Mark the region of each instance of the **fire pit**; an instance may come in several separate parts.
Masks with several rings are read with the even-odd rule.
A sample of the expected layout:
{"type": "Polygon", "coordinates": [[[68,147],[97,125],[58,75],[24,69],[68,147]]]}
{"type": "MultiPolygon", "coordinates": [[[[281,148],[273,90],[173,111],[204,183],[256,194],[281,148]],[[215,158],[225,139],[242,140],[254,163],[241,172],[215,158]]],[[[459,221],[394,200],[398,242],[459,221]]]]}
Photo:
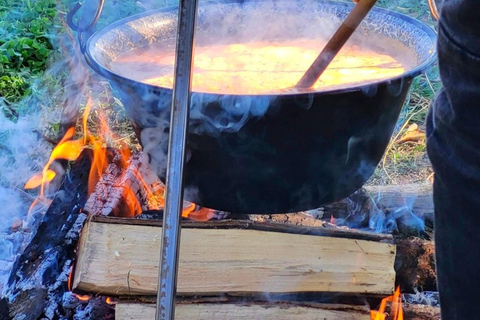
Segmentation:
{"type": "MultiPolygon", "coordinates": [[[[311,90],[293,91],[288,88],[296,83],[328,39],[352,8],[351,4],[331,2],[308,3],[283,1],[279,2],[243,1],[203,4],[198,11],[196,42],[197,57],[195,61],[185,176],[186,199],[203,206],[231,212],[254,213],[282,213],[311,209],[347,196],[363,185],[373,172],[385,150],[413,79],[433,62],[435,54],[435,33],[430,28],[407,16],[381,9],[374,9],[364,21],[342,52],[311,90]]],[[[172,88],[173,53],[176,34],[176,8],[168,8],[118,21],[92,36],[87,44],[86,57],[91,67],[110,80],[118,90],[136,132],[154,170],[163,180],[165,176],[172,88]]]]}

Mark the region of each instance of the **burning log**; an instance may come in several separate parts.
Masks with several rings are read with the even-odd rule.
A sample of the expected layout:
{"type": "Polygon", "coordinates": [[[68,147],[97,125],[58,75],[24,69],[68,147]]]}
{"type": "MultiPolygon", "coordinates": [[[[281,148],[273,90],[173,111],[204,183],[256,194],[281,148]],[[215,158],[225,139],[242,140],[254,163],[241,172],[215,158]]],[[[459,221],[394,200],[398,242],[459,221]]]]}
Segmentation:
{"type": "MultiPolygon", "coordinates": [[[[261,319],[270,320],[276,319],[281,320],[308,320],[312,319],[333,320],[370,320],[370,314],[368,308],[336,305],[322,305],[320,304],[312,305],[289,303],[284,302],[280,303],[269,303],[250,302],[246,303],[178,303],[176,307],[176,318],[180,319],[211,320],[261,319]]],[[[155,313],[155,304],[125,303],[116,303],[116,320],[154,319],[155,313]]]]}
{"type": "MultiPolygon", "coordinates": [[[[223,220],[209,225],[216,225],[215,229],[205,228],[205,223],[185,223],[182,235],[178,289],[179,295],[189,295],[248,292],[252,293],[325,292],[364,293],[387,295],[393,293],[395,273],[393,267],[396,246],[378,241],[379,235],[345,230],[337,234],[327,229],[276,225],[275,232],[247,229],[253,222],[231,221],[222,229],[223,220]]],[[[101,223],[97,217],[86,224],[79,245],[78,257],[73,282],[73,290],[110,295],[156,295],[161,229],[156,221],[128,220],[130,224],[103,223],[118,220],[114,218],[103,218],[101,223]]],[[[383,235],[384,240],[390,237],[383,235]]]]}
{"type": "MultiPolygon", "coordinates": [[[[88,156],[85,151],[73,166],[45,215],[34,237],[21,255],[17,259],[3,293],[3,298],[0,302],[0,320],[12,319],[33,320],[44,318],[50,319],[70,317],[76,308],[79,312],[75,319],[80,319],[78,315],[83,314],[82,319],[96,319],[86,315],[94,312],[87,311],[92,310],[95,299],[81,303],[77,300],[65,299],[65,295],[68,294],[68,278],[75,255],[75,249],[86,215],[80,211],[86,200],[88,171],[90,164],[88,156]],[[88,309],[85,313],[80,313],[84,308],[88,309]]],[[[104,309],[103,315],[104,319],[108,311],[104,309]]]]}
{"type": "MultiPolygon", "coordinates": [[[[126,168],[114,158],[112,162],[108,165],[107,169],[95,186],[94,190],[88,199],[85,205],[85,211],[92,214],[105,216],[112,215],[118,215],[119,212],[127,213],[131,216],[138,214],[144,210],[152,209],[147,205],[154,197],[149,197],[151,185],[160,183],[157,177],[150,168],[148,164],[148,159],[144,153],[140,152],[132,156],[126,168]]],[[[118,153],[116,157],[122,157],[118,153]]]]}

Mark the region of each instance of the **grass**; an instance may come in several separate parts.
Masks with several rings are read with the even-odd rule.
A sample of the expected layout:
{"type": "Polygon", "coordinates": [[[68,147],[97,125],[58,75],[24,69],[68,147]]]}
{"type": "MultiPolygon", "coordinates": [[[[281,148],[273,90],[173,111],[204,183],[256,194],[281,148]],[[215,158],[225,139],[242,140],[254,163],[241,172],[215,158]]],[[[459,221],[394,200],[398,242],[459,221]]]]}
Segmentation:
{"type": "MultiPolygon", "coordinates": [[[[421,130],[425,130],[425,122],[429,107],[436,94],[441,88],[441,84],[437,65],[435,64],[424,74],[414,79],[411,89],[404,106],[391,141],[380,164],[369,182],[372,184],[401,184],[425,180],[431,175],[432,171],[426,152],[425,140],[415,141],[396,145],[395,141],[402,136],[411,124],[416,123],[421,130]]],[[[409,15],[435,28],[435,22],[432,18],[428,6],[427,1],[407,0],[379,0],[377,5],[409,15]]]]}
{"type": "Polygon", "coordinates": [[[31,84],[41,77],[47,66],[49,60],[54,50],[51,39],[52,31],[56,26],[54,22],[57,15],[56,4],[54,0],[22,0],[18,1],[0,0],[0,95],[2,102],[2,110],[8,117],[15,117],[20,108],[18,104],[23,98],[32,94],[31,84]]]}
{"type": "Polygon", "coordinates": [[[411,124],[417,124],[422,131],[426,131],[425,124],[426,117],[431,103],[434,97],[441,87],[437,66],[434,66],[423,75],[415,79],[402,111],[401,115],[389,145],[380,164],[371,179],[370,183],[375,184],[401,184],[425,180],[433,173],[426,152],[425,140],[413,141],[397,144],[396,142],[406,131],[411,124]]]}

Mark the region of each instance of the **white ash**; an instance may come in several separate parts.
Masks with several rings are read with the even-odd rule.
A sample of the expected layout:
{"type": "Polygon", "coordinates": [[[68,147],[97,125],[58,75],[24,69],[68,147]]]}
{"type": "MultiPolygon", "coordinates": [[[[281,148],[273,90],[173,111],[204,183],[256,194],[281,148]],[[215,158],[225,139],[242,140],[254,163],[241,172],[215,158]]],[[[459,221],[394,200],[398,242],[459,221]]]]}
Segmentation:
{"type": "MultiPolygon", "coordinates": [[[[25,291],[36,288],[38,283],[42,283],[42,279],[45,273],[46,269],[57,261],[58,257],[55,253],[51,254],[49,250],[43,253],[46,257],[36,268],[35,272],[30,278],[26,279],[21,279],[17,285],[17,287],[25,291]]],[[[7,291],[6,297],[10,296],[7,291]]]]}
{"type": "Polygon", "coordinates": [[[72,227],[67,233],[65,239],[67,244],[70,244],[78,240],[84,224],[87,219],[87,215],[82,213],[77,216],[77,217],[75,222],[72,227]]]}
{"type": "Polygon", "coordinates": [[[72,265],[72,260],[67,260],[64,265],[61,272],[57,278],[54,284],[48,288],[47,299],[47,305],[44,309],[44,314],[47,319],[54,319],[58,309],[58,307],[61,302],[59,300],[57,290],[68,281],[69,275],[71,271],[72,265]]]}
{"type": "Polygon", "coordinates": [[[104,298],[92,298],[84,305],[80,305],[76,308],[73,316],[73,320],[96,320],[112,318],[113,320],[113,307],[105,303],[104,298]]]}
{"type": "Polygon", "coordinates": [[[30,240],[37,225],[36,221],[40,221],[45,212],[44,208],[27,215],[30,206],[36,195],[23,191],[23,186],[33,174],[40,172],[42,167],[47,160],[52,147],[41,138],[35,131],[39,126],[39,114],[20,117],[17,122],[13,122],[6,118],[0,112],[0,125],[2,129],[0,143],[0,186],[0,206],[2,210],[0,214],[0,293],[2,292],[7,281],[10,271],[17,256],[25,247],[30,240]]]}
{"type": "Polygon", "coordinates": [[[440,306],[439,293],[435,291],[426,291],[420,292],[418,291],[414,294],[403,294],[403,298],[404,302],[414,304],[428,305],[429,306],[436,307],[440,306]]]}
{"type": "Polygon", "coordinates": [[[324,212],[323,208],[317,208],[319,209],[315,209],[304,211],[303,213],[310,216],[314,219],[322,219],[324,214],[324,212]]]}
{"type": "Polygon", "coordinates": [[[69,291],[68,291],[63,294],[61,303],[64,308],[71,309],[76,309],[79,305],[83,304],[82,303],[75,294],[69,291]]]}

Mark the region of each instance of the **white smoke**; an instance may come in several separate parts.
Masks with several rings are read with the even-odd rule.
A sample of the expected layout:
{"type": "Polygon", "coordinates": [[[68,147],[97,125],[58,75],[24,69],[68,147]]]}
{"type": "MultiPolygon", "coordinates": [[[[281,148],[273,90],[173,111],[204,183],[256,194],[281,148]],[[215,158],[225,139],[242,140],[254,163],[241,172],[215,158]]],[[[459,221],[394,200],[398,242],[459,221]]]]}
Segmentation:
{"type": "Polygon", "coordinates": [[[26,181],[34,174],[39,172],[47,160],[52,147],[42,139],[35,131],[39,126],[40,121],[38,115],[29,115],[19,118],[15,123],[0,113],[0,126],[1,130],[0,151],[0,205],[1,209],[0,214],[0,291],[5,281],[12,264],[23,243],[30,237],[30,232],[24,229],[27,225],[29,207],[36,195],[24,191],[23,187],[26,181]],[[17,233],[14,229],[23,230],[17,233]]]}

